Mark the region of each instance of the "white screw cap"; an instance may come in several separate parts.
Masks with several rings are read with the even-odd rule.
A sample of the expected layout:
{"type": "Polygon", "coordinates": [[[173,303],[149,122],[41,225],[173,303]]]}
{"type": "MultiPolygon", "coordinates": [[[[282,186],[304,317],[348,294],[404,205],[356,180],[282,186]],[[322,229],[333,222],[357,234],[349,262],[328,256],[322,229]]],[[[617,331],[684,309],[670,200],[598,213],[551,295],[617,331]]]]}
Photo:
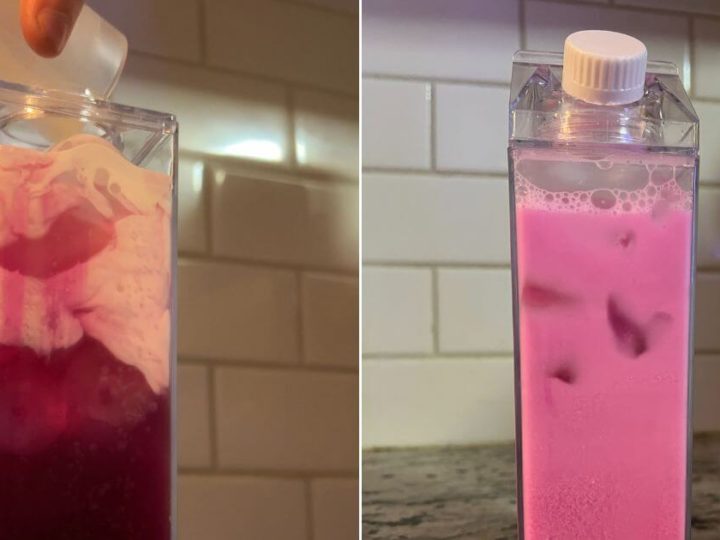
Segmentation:
{"type": "Polygon", "coordinates": [[[647,50],[644,44],[635,38],[621,33],[597,30],[577,31],[565,39],[562,84],[563,90],[574,97],[593,104],[609,105],[628,104],[640,99],[644,92],[644,85],[647,62],[647,50]]]}

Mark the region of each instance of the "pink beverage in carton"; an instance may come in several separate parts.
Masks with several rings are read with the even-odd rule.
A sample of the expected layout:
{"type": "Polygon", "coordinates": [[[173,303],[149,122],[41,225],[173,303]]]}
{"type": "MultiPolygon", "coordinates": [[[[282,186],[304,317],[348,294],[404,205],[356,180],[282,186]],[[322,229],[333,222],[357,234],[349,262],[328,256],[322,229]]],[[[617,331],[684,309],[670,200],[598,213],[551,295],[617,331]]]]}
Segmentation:
{"type": "Polygon", "coordinates": [[[645,47],[633,38],[608,32],[580,32],[567,38],[564,70],[559,56],[516,54],[511,111],[512,228],[516,351],[516,393],[520,537],[527,539],[675,540],[688,537],[688,431],[695,202],[697,161],[697,120],[672,65],[654,64],[646,71],[645,47]],[[669,125],[664,118],[676,118],[681,125],[669,125]]]}
{"type": "Polygon", "coordinates": [[[95,136],[81,135],[69,138],[46,152],[0,145],[0,539],[9,540],[169,540],[171,527],[171,439],[170,372],[172,182],[170,176],[135,166],[110,144],[95,136]]]}

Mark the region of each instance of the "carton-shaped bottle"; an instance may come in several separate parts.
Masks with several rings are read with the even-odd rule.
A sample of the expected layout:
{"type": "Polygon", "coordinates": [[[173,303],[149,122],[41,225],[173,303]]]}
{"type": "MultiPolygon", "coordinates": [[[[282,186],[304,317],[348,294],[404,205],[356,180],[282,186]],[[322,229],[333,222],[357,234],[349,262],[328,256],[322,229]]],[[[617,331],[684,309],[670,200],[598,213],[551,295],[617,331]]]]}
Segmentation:
{"type": "Polygon", "coordinates": [[[526,539],[629,538],[680,539],[688,536],[689,445],[694,253],[698,154],[698,121],[673,64],[648,62],[644,44],[628,36],[604,31],[584,31],[567,37],[564,55],[520,52],[514,58],[510,111],[510,163],[515,345],[519,536],[526,539]]]}

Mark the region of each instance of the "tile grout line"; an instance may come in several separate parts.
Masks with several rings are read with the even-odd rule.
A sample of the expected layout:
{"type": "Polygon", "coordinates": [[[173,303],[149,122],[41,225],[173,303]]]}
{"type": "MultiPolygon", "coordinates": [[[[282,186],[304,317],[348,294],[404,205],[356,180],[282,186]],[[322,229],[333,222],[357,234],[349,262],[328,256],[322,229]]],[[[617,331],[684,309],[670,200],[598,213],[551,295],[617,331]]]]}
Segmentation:
{"type": "Polygon", "coordinates": [[[203,64],[193,61],[170,57],[154,53],[136,50],[131,50],[129,55],[141,58],[164,62],[184,67],[199,69],[203,69],[216,74],[231,76],[237,78],[250,79],[256,82],[279,85],[291,85],[296,88],[308,90],[331,95],[338,97],[358,99],[358,95],[356,92],[341,90],[299,81],[284,79],[277,77],[269,76],[258,73],[232,69],[220,66],[207,62],[203,64]]]}
{"type": "Polygon", "coordinates": [[[282,3],[300,6],[316,11],[352,19],[358,19],[358,14],[352,12],[308,2],[300,0],[275,0],[282,3]]]}
{"type": "Polygon", "coordinates": [[[285,88],[286,96],[287,122],[288,152],[288,161],[292,169],[297,170],[300,168],[297,155],[296,124],[295,105],[295,98],[293,90],[291,86],[285,88]]]}
{"type": "Polygon", "coordinates": [[[217,409],[216,398],[217,394],[216,387],[216,370],[214,365],[208,365],[208,407],[209,409],[208,428],[210,436],[210,460],[211,470],[215,471],[219,469],[219,451],[217,423],[217,409]]]}
{"type": "Polygon", "coordinates": [[[294,470],[251,468],[245,468],[231,467],[215,470],[199,467],[180,467],[178,470],[179,474],[186,477],[190,476],[201,477],[251,477],[281,479],[306,479],[310,480],[317,479],[356,479],[358,475],[357,471],[348,469],[338,470],[294,470]]]}
{"type": "Polygon", "coordinates": [[[618,11],[632,12],[640,14],[673,15],[680,16],[693,15],[707,17],[711,19],[716,19],[720,18],[720,12],[696,11],[691,11],[669,8],[658,8],[645,5],[619,4],[614,0],[609,0],[609,3],[604,3],[594,2],[589,4],[588,2],[573,0],[541,0],[534,3],[548,3],[592,7],[608,8],[618,11]]]}
{"type": "Polygon", "coordinates": [[[430,167],[433,172],[437,170],[437,82],[430,82],[430,134],[429,132],[430,139],[430,167]]]}
{"type": "Polygon", "coordinates": [[[227,155],[221,155],[181,148],[178,152],[187,159],[201,160],[212,167],[224,169],[234,175],[249,177],[255,179],[269,181],[308,183],[319,186],[328,187],[332,186],[341,187],[356,187],[358,184],[357,180],[329,171],[308,166],[304,167],[294,168],[283,162],[270,162],[227,155]]]}
{"type": "Polygon", "coordinates": [[[438,354],[440,349],[439,344],[440,325],[439,306],[439,283],[438,268],[434,266],[431,270],[431,301],[433,325],[432,327],[433,349],[434,354],[438,354]]]}
{"type": "Polygon", "coordinates": [[[442,361],[450,359],[465,359],[469,361],[492,359],[512,359],[513,355],[513,351],[467,351],[465,352],[444,352],[436,354],[424,352],[420,353],[404,352],[397,352],[381,353],[377,352],[363,353],[363,360],[378,360],[382,361],[405,360],[433,360],[442,361]]]}
{"type": "Polygon", "coordinates": [[[527,47],[527,29],[525,13],[526,13],[526,0],[519,0],[518,9],[518,22],[520,41],[520,48],[524,51],[527,47]]]}
{"type": "Polygon", "coordinates": [[[199,45],[200,61],[203,66],[205,66],[207,62],[207,38],[206,15],[206,7],[205,0],[197,0],[197,22],[199,26],[199,45]]]}
{"type": "MultiPolygon", "coordinates": [[[[204,218],[205,232],[205,252],[204,257],[212,257],[214,250],[214,229],[213,216],[214,208],[213,197],[215,190],[215,175],[210,167],[206,166],[203,162],[203,199],[202,203],[205,214],[204,218]]],[[[217,174],[225,174],[223,171],[217,174]]],[[[184,257],[179,256],[179,259],[184,257]]]]}
{"type": "Polygon", "coordinates": [[[303,307],[305,303],[304,281],[302,272],[298,270],[295,274],[297,288],[296,303],[297,331],[297,342],[298,364],[305,366],[307,365],[308,358],[306,356],[305,346],[304,325],[303,307]]]}
{"type": "Polygon", "coordinates": [[[281,363],[269,361],[263,361],[243,359],[209,359],[205,357],[184,356],[180,355],[178,362],[179,366],[212,366],[216,368],[245,369],[255,369],[269,371],[288,371],[304,373],[319,373],[345,375],[354,375],[358,373],[358,366],[334,366],[321,364],[317,364],[281,363]]]}
{"type": "Polygon", "coordinates": [[[696,51],[695,28],[695,21],[693,15],[687,15],[688,27],[689,50],[688,53],[689,57],[687,60],[689,73],[688,82],[689,88],[688,93],[691,98],[693,98],[697,95],[696,88],[696,80],[697,76],[696,71],[696,51]]]}
{"type": "Polygon", "coordinates": [[[357,268],[350,269],[319,266],[301,266],[297,264],[281,262],[267,261],[231,257],[215,254],[211,252],[208,254],[181,252],[179,256],[179,262],[192,262],[210,264],[223,264],[263,269],[270,271],[280,272],[282,271],[289,272],[300,271],[308,273],[315,273],[348,277],[357,277],[357,268]]]}
{"type": "Polygon", "coordinates": [[[363,267],[393,268],[402,269],[412,268],[431,269],[435,268],[440,269],[476,269],[480,270],[509,269],[510,265],[509,261],[501,263],[466,262],[452,261],[393,261],[371,260],[367,260],[363,262],[363,267]]]}
{"type": "Polygon", "coordinates": [[[312,479],[306,479],[303,481],[304,485],[306,508],[306,540],[313,540],[314,536],[314,519],[313,506],[312,483],[312,479]]]}
{"type": "Polygon", "coordinates": [[[448,169],[437,169],[433,170],[427,169],[417,169],[401,167],[383,167],[365,166],[361,172],[371,174],[378,174],[423,175],[430,177],[442,178],[447,176],[468,177],[483,177],[498,178],[506,180],[508,176],[507,172],[470,170],[468,171],[448,169]]]}
{"type": "Polygon", "coordinates": [[[378,80],[390,82],[406,82],[431,83],[456,84],[461,85],[474,85],[498,88],[510,88],[510,81],[505,82],[494,80],[477,79],[469,78],[453,78],[417,75],[395,74],[365,72],[362,79],[373,80],[378,80]]]}

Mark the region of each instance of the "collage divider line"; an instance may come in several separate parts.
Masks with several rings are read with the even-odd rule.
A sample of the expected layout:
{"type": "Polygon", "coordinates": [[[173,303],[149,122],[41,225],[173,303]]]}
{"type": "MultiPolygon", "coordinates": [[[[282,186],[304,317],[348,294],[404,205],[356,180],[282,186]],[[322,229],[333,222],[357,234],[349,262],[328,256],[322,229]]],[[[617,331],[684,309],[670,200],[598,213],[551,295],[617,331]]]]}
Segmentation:
{"type": "Polygon", "coordinates": [[[296,307],[297,327],[297,346],[298,362],[302,365],[307,365],[307,359],[305,353],[304,324],[303,309],[305,301],[303,273],[298,270],[295,274],[297,293],[296,299],[297,303],[296,307]]]}
{"type": "Polygon", "coordinates": [[[432,267],[431,282],[431,291],[432,297],[431,301],[433,324],[432,328],[433,336],[433,350],[434,354],[438,354],[440,348],[439,344],[440,330],[439,300],[439,284],[438,267],[432,267]]]}
{"type": "Polygon", "coordinates": [[[199,35],[198,34],[199,44],[199,51],[200,63],[204,66],[207,62],[207,39],[206,16],[206,9],[205,0],[196,0],[197,12],[197,20],[199,35]]]}
{"type": "Polygon", "coordinates": [[[215,367],[212,365],[206,365],[208,382],[208,407],[209,421],[208,428],[210,439],[209,443],[210,453],[210,462],[211,470],[217,470],[219,467],[219,447],[217,423],[217,403],[216,396],[217,396],[215,367]]]}

